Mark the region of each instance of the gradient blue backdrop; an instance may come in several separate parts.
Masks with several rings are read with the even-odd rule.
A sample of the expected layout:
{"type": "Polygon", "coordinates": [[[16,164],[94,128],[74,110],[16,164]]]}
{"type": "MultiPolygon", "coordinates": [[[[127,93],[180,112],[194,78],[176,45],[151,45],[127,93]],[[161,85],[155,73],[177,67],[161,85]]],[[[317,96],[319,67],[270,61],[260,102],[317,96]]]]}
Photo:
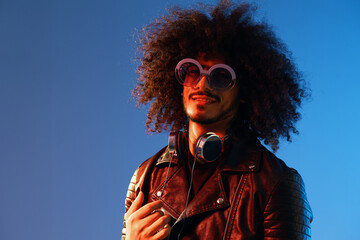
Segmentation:
{"type": "MultiPolygon", "coordinates": [[[[167,7],[178,3],[174,0],[163,1],[157,0],[110,1],[90,0],[47,0],[0,0],[0,240],[39,240],[120,239],[124,209],[124,200],[129,180],[137,166],[167,143],[167,134],[147,135],[145,131],[146,107],[138,109],[130,93],[136,82],[134,33],[156,17],[162,15],[167,7]]],[[[294,137],[292,144],[282,143],[277,155],[301,173],[305,181],[307,192],[315,217],[312,225],[313,239],[358,239],[360,207],[359,146],[358,142],[360,117],[359,110],[360,98],[358,93],[360,89],[359,61],[360,51],[360,3],[356,0],[303,0],[258,0],[260,17],[268,20],[293,53],[293,57],[309,82],[313,92],[312,99],[302,108],[303,118],[298,124],[300,135],[294,137]]],[[[195,1],[181,1],[181,6],[193,5],[195,1]]]]}

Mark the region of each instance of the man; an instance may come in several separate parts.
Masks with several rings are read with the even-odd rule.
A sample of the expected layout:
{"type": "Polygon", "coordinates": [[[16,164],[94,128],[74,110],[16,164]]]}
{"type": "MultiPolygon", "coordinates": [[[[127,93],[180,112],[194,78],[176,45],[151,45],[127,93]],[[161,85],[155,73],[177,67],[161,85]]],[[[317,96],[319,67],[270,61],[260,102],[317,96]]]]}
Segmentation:
{"type": "Polygon", "coordinates": [[[286,137],[289,142],[291,133],[297,133],[294,123],[301,117],[297,110],[307,95],[301,75],[296,69],[285,47],[266,24],[255,22],[252,17],[254,10],[250,4],[235,5],[228,1],[223,1],[213,7],[200,7],[188,10],[176,8],[144,29],[139,50],[141,63],[139,67],[139,82],[134,91],[140,104],[151,103],[147,124],[149,130],[159,132],[170,129],[169,145],[139,166],[132,178],[126,200],[126,211],[122,239],[310,239],[310,223],[312,219],[312,212],[306,197],[304,186],[301,176],[260,144],[261,139],[276,152],[280,137],[286,137]]]}

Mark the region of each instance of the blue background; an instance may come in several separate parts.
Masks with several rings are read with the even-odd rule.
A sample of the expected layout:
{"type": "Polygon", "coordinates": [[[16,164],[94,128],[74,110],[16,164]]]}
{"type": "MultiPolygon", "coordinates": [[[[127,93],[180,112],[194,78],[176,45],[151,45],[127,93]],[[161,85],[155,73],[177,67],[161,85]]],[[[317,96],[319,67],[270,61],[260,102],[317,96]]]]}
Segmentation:
{"type": "MultiPolygon", "coordinates": [[[[147,135],[144,127],[147,107],[138,109],[130,93],[136,82],[136,74],[134,34],[136,28],[140,29],[179,1],[142,0],[124,1],[76,0],[38,0],[34,1],[16,0],[0,0],[0,240],[38,240],[119,239],[121,234],[125,195],[130,178],[137,166],[167,143],[168,134],[147,135]]],[[[297,125],[301,135],[294,136],[292,144],[283,142],[277,155],[299,171],[304,179],[309,200],[315,216],[312,226],[313,239],[359,239],[360,216],[359,133],[360,77],[359,73],[360,39],[360,2],[356,0],[303,0],[259,0],[259,19],[264,18],[273,25],[274,30],[289,47],[298,66],[303,72],[312,89],[312,98],[302,106],[303,118],[297,125]]],[[[191,6],[195,1],[181,1],[181,6],[191,6]]]]}

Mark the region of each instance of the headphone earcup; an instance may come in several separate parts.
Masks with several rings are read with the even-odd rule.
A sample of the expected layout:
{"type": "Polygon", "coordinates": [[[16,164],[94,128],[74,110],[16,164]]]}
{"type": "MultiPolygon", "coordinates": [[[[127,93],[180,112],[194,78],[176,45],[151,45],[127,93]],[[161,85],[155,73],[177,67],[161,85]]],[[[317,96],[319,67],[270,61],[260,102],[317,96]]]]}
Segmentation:
{"type": "MultiPolygon", "coordinates": [[[[222,141],[219,136],[212,132],[207,132],[198,137],[194,144],[194,151],[197,161],[202,164],[216,161],[220,155],[222,151],[222,141]]],[[[181,131],[175,132],[170,132],[168,143],[169,150],[170,154],[174,155],[181,159],[186,159],[188,152],[188,144],[187,137],[185,133],[181,131]]]]}
{"type": "Polygon", "coordinates": [[[199,163],[205,164],[206,163],[210,163],[216,161],[220,155],[222,151],[223,144],[221,138],[216,134],[212,132],[208,132],[198,137],[194,144],[194,150],[196,158],[197,159],[199,163]]]}

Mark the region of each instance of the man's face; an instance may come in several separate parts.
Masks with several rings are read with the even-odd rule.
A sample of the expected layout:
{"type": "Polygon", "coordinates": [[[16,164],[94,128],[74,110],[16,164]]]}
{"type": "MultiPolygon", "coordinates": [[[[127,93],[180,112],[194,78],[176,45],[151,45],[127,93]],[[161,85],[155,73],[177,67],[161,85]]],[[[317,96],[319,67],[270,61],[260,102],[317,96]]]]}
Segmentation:
{"type": "MultiPolygon", "coordinates": [[[[238,105],[237,98],[239,90],[238,83],[232,89],[224,91],[216,91],[209,86],[207,78],[203,75],[196,86],[192,87],[183,86],[183,103],[185,111],[191,121],[202,124],[210,124],[223,122],[227,123],[233,119],[237,113],[238,105]]],[[[220,58],[207,58],[206,60],[202,54],[196,60],[201,64],[204,69],[208,69],[215,64],[226,63],[220,58]]]]}

